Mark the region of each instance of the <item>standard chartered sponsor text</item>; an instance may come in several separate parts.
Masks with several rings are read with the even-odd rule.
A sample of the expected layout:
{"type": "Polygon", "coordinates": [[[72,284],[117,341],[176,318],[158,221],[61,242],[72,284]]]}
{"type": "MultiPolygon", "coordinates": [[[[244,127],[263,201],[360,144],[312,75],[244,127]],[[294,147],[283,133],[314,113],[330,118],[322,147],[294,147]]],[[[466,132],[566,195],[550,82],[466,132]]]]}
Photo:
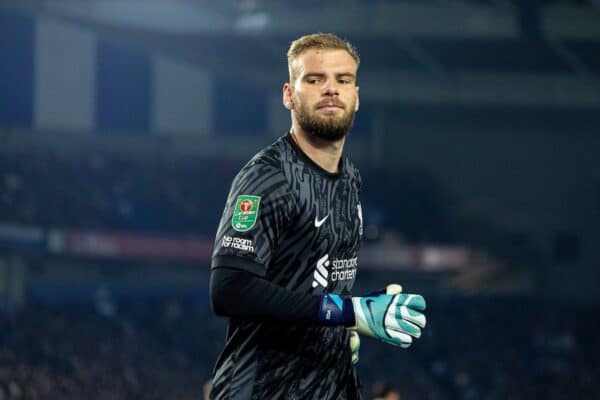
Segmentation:
{"type": "Polygon", "coordinates": [[[356,275],[358,261],[358,257],[347,259],[336,259],[332,260],[331,265],[332,265],[331,269],[330,278],[331,281],[340,281],[354,279],[356,275]]]}

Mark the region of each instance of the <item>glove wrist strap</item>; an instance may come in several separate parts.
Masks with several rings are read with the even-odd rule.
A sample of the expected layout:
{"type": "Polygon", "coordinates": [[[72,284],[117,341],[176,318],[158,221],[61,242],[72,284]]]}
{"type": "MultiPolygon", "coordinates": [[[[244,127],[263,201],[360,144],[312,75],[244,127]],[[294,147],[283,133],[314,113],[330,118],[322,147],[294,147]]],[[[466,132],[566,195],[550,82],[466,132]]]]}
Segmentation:
{"type": "Polygon", "coordinates": [[[352,301],[350,297],[344,298],[336,294],[325,293],[320,296],[318,320],[324,325],[329,326],[343,326],[350,327],[356,324],[352,301]]]}

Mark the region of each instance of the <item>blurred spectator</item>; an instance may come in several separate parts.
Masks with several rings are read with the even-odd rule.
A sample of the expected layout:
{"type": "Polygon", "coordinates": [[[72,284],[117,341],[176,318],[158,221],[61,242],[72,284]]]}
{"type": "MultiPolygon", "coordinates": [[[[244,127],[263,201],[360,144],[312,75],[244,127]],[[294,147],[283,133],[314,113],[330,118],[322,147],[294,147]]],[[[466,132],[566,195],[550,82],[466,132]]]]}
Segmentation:
{"type": "MultiPolygon", "coordinates": [[[[77,228],[91,230],[114,230],[171,233],[192,233],[213,236],[234,174],[242,166],[226,158],[218,159],[193,157],[185,158],[152,157],[128,158],[121,155],[93,152],[70,155],[30,149],[25,153],[14,150],[4,152],[0,148],[0,223],[12,223],[50,227],[77,228]]],[[[366,240],[381,240],[386,237],[399,237],[411,243],[448,243],[456,240],[448,207],[453,203],[443,196],[444,191],[427,175],[411,173],[394,173],[362,169],[365,187],[360,198],[365,210],[366,240]],[[388,182],[384,186],[377,182],[388,182]]]]}
{"type": "Polygon", "coordinates": [[[373,400],[400,400],[400,395],[399,391],[388,384],[384,382],[379,381],[373,385],[372,394],[374,398],[373,400]]]}
{"type": "Polygon", "coordinates": [[[209,400],[210,392],[212,389],[212,382],[213,381],[210,380],[206,381],[203,387],[203,399],[205,400],[209,400]]]}
{"type": "MultiPolygon", "coordinates": [[[[580,315],[598,315],[598,306],[547,304],[524,298],[461,298],[439,299],[429,297],[428,302],[428,325],[420,341],[406,350],[390,348],[366,337],[362,344],[359,367],[364,388],[372,388],[371,394],[377,399],[428,400],[457,399],[594,399],[600,391],[600,344],[593,320],[580,315]]],[[[94,304],[64,304],[60,306],[33,304],[11,314],[0,314],[0,398],[11,399],[199,399],[208,387],[207,380],[225,336],[225,321],[214,317],[206,304],[195,303],[184,298],[127,298],[113,298],[118,310],[111,319],[97,313],[94,304]]]]}

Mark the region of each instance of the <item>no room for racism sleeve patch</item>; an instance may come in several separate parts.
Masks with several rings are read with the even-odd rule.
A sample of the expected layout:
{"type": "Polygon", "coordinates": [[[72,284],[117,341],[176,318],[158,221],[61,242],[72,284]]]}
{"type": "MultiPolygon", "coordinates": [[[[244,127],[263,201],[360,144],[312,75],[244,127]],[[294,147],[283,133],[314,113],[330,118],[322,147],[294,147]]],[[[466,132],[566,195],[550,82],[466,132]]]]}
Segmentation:
{"type": "Polygon", "coordinates": [[[243,195],[239,195],[236,202],[232,217],[232,226],[236,231],[243,232],[250,230],[255,225],[259,210],[261,196],[243,195]]]}

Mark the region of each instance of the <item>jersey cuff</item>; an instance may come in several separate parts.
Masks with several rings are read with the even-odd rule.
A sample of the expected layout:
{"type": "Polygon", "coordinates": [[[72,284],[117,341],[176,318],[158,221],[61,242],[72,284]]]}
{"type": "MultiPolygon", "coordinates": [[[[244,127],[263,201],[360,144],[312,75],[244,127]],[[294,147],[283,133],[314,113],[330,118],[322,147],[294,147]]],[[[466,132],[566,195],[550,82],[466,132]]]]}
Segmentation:
{"type": "Polygon", "coordinates": [[[266,267],[262,264],[249,259],[236,256],[226,255],[220,255],[216,256],[213,256],[212,259],[211,269],[226,267],[238,269],[252,273],[262,278],[266,277],[266,267]]]}

